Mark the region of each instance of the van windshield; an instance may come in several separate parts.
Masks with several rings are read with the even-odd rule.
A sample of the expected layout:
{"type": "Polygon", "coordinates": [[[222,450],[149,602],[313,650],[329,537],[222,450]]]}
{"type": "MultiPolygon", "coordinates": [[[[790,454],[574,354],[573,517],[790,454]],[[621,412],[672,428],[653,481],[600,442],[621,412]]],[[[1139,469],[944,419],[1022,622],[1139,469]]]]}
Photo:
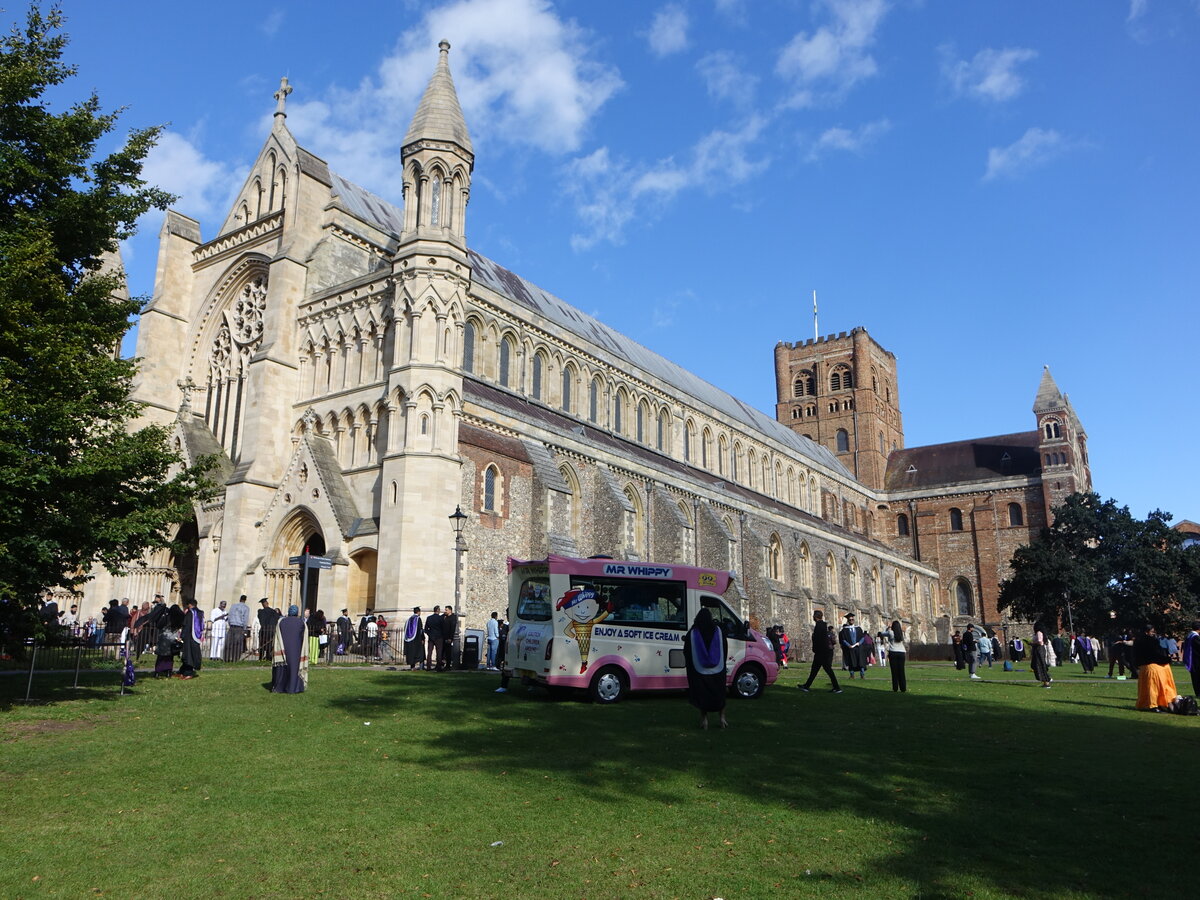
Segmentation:
{"type": "Polygon", "coordinates": [[[570,587],[595,590],[601,609],[607,607],[612,610],[605,620],[610,623],[671,629],[683,631],[688,627],[686,609],[686,583],[673,581],[648,581],[572,575],[570,587]]]}
{"type": "Polygon", "coordinates": [[[548,621],[551,617],[550,586],[548,576],[539,576],[524,579],[518,597],[516,613],[516,618],[526,621],[548,621]]]}

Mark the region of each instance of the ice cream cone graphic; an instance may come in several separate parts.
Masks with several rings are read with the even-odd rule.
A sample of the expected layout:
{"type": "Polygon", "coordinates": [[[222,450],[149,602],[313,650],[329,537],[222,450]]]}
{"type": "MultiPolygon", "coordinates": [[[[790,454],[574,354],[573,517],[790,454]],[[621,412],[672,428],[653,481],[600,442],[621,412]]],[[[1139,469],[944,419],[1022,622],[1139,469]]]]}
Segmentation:
{"type": "Polygon", "coordinates": [[[580,674],[584,673],[587,668],[593,626],[592,622],[573,622],[568,627],[569,632],[574,636],[579,648],[581,661],[580,674]]]}
{"type": "Polygon", "coordinates": [[[611,606],[607,603],[601,603],[595,591],[589,588],[572,588],[556,603],[556,609],[565,611],[570,620],[564,630],[576,640],[580,654],[580,674],[585,673],[588,667],[593,625],[605,618],[611,613],[611,606]]]}

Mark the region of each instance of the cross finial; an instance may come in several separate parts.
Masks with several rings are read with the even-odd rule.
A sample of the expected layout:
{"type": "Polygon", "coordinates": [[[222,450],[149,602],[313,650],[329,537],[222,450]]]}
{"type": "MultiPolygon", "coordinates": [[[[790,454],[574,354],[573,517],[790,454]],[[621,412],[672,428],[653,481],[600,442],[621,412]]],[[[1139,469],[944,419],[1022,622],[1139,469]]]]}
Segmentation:
{"type": "Polygon", "coordinates": [[[277,107],[274,115],[286,118],[286,98],[294,89],[289,85],[287,76],[282,76],[279,89],[274,93],[274,97],[277,101],[277,107]]]}
{"type": "Polygon", "coordinates": [[[180,390],[182,394],[182,398],[179,409],[181,416],[190,413],[191,409],[191,405],[190,401],[192,392],[198,387],[190,376],[177,381],[177,386],[180,390]]]}

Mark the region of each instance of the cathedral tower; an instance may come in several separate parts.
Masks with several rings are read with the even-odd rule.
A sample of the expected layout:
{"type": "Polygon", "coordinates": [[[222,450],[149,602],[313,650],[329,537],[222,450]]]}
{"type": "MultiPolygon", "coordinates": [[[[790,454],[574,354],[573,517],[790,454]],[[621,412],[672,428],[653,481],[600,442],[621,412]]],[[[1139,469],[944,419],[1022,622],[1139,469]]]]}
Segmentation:
{"type": "Polygon", "coordinates": [[[856,327],[852,331],[792,344],[781,342],[775,348],[777,395],[777,420],[834,452],[860,482],[875,490],[883,489],[888,453],[904,447],[895,356],[877,343],[863,327],[856,327]]]}
{"type": "Polygon", "coordinates": [[[1042,487],[1048,524],[1052,524],[1052,509],[1062,504],[1066,497],[1075,492],[1091,491],[1092,483],[1087,452],[1087,436],[1067,396],[1060,391],[1046,365],[1040,382],[1033,407],[1037,420],[1042,470],[1042,487]]]}

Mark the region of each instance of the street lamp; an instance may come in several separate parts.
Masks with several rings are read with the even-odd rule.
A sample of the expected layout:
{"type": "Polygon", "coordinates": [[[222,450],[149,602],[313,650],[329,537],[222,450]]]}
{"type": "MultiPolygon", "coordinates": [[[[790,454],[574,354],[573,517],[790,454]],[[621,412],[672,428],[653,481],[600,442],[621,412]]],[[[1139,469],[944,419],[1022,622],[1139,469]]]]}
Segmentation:
{"type": "Polygon", "coordinates": [[[463,529],[468,517],[461,509],[460,505],[456,505],[455,512],[448,517],[451,522],[455,532],[455,575],[454,598],[455,612],[459,612],[461,585],[461,556],[467,549],[463,536],[463,529]]]}

